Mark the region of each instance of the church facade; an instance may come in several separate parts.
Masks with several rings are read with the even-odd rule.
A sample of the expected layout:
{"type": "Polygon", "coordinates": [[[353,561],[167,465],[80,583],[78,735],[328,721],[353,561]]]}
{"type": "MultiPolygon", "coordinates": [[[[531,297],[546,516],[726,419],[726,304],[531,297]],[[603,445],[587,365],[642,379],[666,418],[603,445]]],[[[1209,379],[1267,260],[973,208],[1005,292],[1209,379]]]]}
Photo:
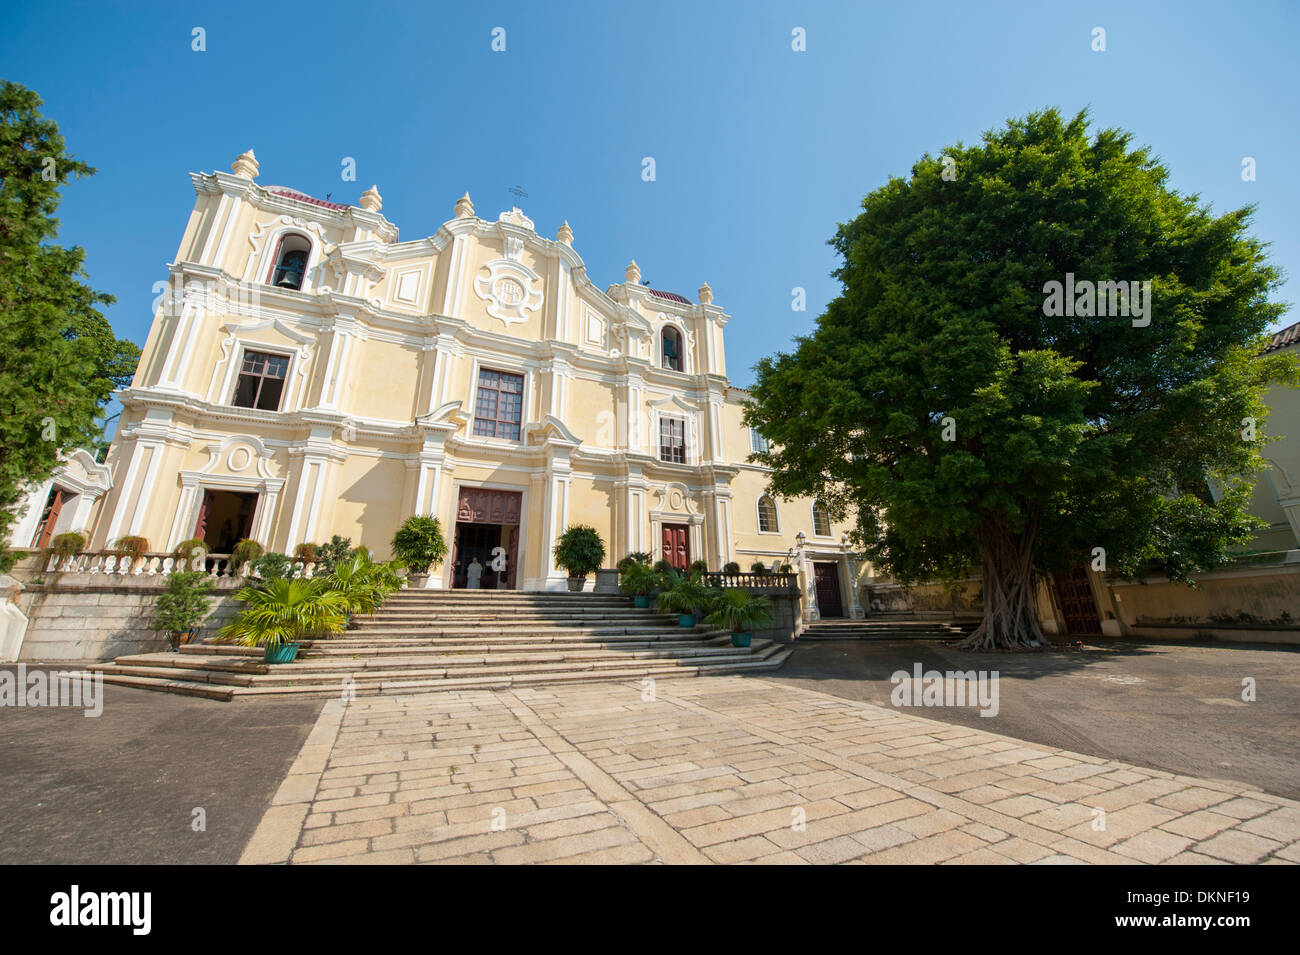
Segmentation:
{"type": "Polygon", "coordinates": [[[723,339],[729,318],[704,284],[695,299],[646,287],[633,261],[622,282],[600,290],[589,278],[567,222],[546,239],[518,207],[481,219],[467,194],[434,236],[401,242],[373,186],[355,206],[322,201],[286,187],[258,185],[258,162],[250,150],[226,172],[191,175],[197,195],[132,385],[119,393],[122,417],[95,489],[59,488],[60,475],[41,489],[11,544],[28,547],[62,529],[88,533],[90,549],[106,549],[123,536],[144,536],[157,553],[199,536],[218,554],[246,536],[280,553],[339,534],[385,557],[396,527],[410,514],[439,517],[452,552],[429,582],[434,587],[463,587],[469,563],[505,557],[505,570],[485,572],[482,585],[531,590],[564,589],[565,577],[551,550],[566,526],[594,525],[607,545],[607,565],[635,550],[685,564],[791,566],[800,575],[813,616],[858,616],[857,565],[839,527],[811,500],[779,501],[768,495],[766,470],[746,461],[762,440],[742,423],[744,392],[728,382],[723,339]],[[50,518],[50,506],[61,491],[69,495],[50,518]]]}

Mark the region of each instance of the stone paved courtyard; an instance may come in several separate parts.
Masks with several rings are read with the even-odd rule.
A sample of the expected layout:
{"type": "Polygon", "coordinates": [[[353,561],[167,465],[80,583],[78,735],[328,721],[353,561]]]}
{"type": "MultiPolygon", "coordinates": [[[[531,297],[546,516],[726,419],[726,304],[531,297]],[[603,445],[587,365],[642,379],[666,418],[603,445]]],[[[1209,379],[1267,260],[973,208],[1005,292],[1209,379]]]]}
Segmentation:
{"type": "Polygon", "coordinates": [[[328,702],[241,858],[245,863],[848,863],[1300,863],[1300,803],[1232,782],[1189,777],[999,736],[978,727],[958,726],[763,678],[708,677],[657,682],[651,695],[641,683],[450,693],[328,702]]]}

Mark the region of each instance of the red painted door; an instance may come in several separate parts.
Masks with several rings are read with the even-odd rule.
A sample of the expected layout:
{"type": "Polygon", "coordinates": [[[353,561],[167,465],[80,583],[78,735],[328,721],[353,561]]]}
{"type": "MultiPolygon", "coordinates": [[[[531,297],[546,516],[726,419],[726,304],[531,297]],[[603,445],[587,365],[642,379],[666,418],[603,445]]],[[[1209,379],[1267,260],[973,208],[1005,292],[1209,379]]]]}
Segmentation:
{"type": "Polygon", "coordinates": [[[43,549],[48,546],[61,511],[65,498],[65,492],[61,489],[55,489],[47,506],[46,513],[42,516],[40,528],[37,537],[36,547],[43,549]]]}
{"type": "Polygon", "coordinates": [[[682,571],[687,571],[690,561],[688,526],[679,524],[662,524],[662,547],[663,557],[675,568],[682,571]]]}

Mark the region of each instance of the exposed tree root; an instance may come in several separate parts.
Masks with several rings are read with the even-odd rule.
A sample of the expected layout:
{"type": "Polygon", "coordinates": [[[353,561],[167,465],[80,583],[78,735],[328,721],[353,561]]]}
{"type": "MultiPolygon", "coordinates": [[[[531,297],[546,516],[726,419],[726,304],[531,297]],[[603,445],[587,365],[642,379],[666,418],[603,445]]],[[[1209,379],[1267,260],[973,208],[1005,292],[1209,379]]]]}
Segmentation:
{"type": "Polygon", "coordinates": [[[1034,596],[1033,551],[1037,530],[1036,520],[1016,535],[999,525],[986,523],[977,534],[982,561],[984,616],[979,626],[958,646],[961,650],[1018,650],[1035,649],[1047,643],[1036,618],[1034,596]]]}

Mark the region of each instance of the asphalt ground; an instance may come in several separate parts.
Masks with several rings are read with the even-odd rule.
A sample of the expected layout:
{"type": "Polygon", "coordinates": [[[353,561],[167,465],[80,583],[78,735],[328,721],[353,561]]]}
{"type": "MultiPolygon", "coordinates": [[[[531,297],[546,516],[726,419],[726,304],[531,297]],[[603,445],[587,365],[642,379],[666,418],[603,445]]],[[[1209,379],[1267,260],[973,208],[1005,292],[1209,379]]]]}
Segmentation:
{"type": "Polygon", "coordinates": [[[1098,640],[1073,650],[1060,647],[1030,653],[976,653],[960,651],[936,641],[796,641],[794,654],[781,670],[763,674],[764,679],[791,682],[840,697],[891,707],[892,675],[920,663],[924,671],[999,671],[998,715],[984,718],[972,707],[921,707],[914,714],[1072,751],[1182,774],[1243,782],[1281,796],[1300,800],[1300,648],[1218,643],[1177,644],[1098,640]],[[1243,679],[1254,679],[1256,701],[1242,701],[1243,679]]]}
{"type": "MultiPolygon", "coordinates": [[[[0,864],[159,864],[236,862],[309,733],[324,701],[225,703],[104,684],[102,715],[90,719],[74,708],[0,706],[0,864]]],[[[30,671],[69,668],[29,667],[30,671]]],[[[0,670],[16,671],[9,663],[0,670]]]]}

